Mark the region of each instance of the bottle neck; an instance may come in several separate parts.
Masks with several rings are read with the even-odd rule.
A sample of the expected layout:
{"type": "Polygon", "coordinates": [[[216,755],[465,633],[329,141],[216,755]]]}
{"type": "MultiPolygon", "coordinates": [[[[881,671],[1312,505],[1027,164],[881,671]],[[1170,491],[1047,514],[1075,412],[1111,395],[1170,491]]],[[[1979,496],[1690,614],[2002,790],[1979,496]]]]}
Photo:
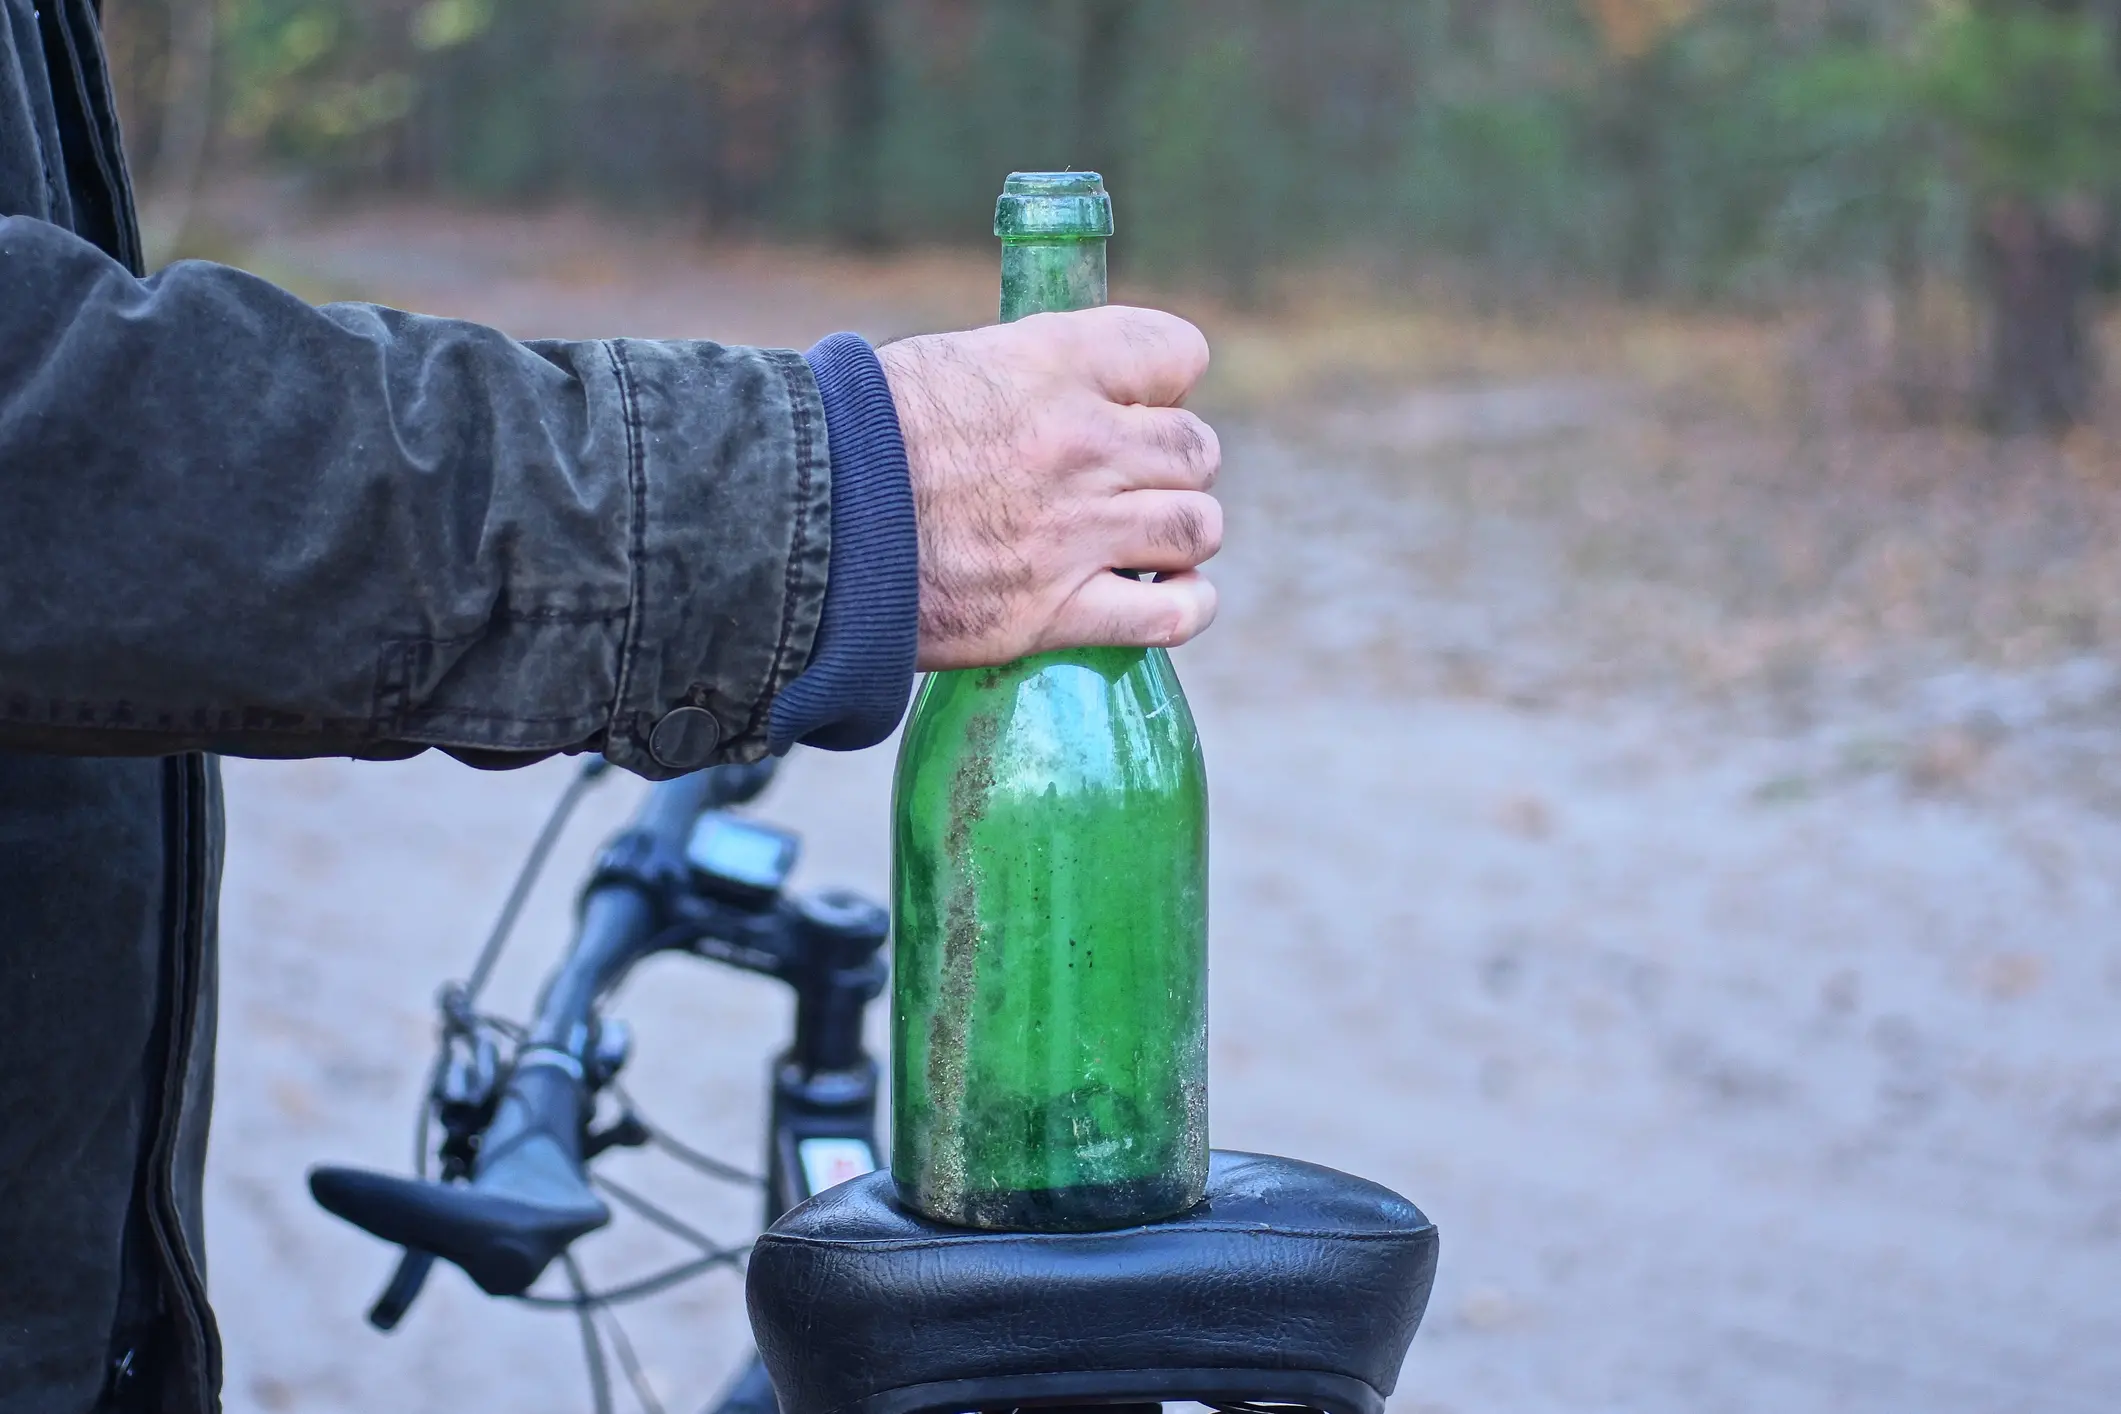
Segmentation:
{"type": "MultiPolygon", "coordinates": [[[[1102,237],[1029,238],[1015,237],[1002,241],[1001,320],[1006,323],[1037,313],[1069,311],[1103,306],[1108,302],[1107,241],[1102,237]]],[[[1142,659],[1142,649],[1086,648],[1033,656],[1010,666],[1005,672],[1034,672],[1054,662],[1073,663],[1116,678],[1142,659]]],[[[1134,578],[1135,571],[1119,571],[1134,578]]]]}
{"type": "Polygon", "coordinates": [[[1003,242],[1000,320],[1010,322],[1035,313],[1068,311],[1102,306],[1108,302],[1106,240],[1102,238],[1071,238],[1063,239],[1014,239],[1003,242]]]}

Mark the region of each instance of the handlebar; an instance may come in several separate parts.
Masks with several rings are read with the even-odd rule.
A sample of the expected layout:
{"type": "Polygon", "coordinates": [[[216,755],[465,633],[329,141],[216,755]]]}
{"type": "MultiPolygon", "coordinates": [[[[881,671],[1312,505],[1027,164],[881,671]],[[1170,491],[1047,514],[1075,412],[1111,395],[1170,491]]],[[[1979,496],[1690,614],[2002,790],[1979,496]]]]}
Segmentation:
{"type": "Polygon", "coordinates": [[[683,872],[685,844],[701,814],[754,800],[772,780],[778,764],[769,758],[756,763],[713,768],[653,785],[629,829],[620,836],[584,893],[578,937],[561,969],[550,980],[539,998],[528,1044],[533,1049],[550,1048],[583,1060],[596,1002],[650,950],[663,919],[658,914],[672,874],[683,872]]]}
{"type": "MultiPolygon", "coordinates": [[[[771,759],[751,765],[718,767],[654,785],[630,827],[615,840],[583,894],[577,939],[539,997],[534,1018],[477,1145],[468,1184],[448,1184],[346,1168],[319,1167],[310,1176],[311,1193],[324,1208],[407,1250],[398,1273],[370,1318],[387,1329],[404,1313],[436,1256],[456,1263],[489,1295],[521,1295],[571,1242],[609,1222],[612,1213],[589,1185],[582,1146],[597,1088],[592,1074],[596,1004],[644,957],[668,945],[671,903],[685,879],[684,845],[702,813],[752,800],[769,785],[777,765],[771,759]]],[[[443,1000],[449,1025],[475,1029],[468,998],[457,988],[443,1000]]]]}

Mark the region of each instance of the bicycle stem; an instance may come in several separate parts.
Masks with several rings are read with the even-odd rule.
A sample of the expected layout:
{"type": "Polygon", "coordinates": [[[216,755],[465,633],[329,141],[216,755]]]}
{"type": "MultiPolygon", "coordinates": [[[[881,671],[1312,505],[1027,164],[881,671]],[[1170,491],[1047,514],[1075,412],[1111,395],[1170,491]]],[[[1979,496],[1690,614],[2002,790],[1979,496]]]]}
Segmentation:
{"type": "Polygon", "coordinates": [[[742,910],[704,898],[691,887],[683,847],[698,816],[719,804],[710,772],[655,786],[633,826],[611,842],[582,893],[578,939],[542,991],[507,1094],[523,1104],[503,1106],[501,1120],[564,1123],[565,1090],[537,1077],[538,1070],[571,1072],[577,1082],[590,1045],[597,1003],[646,957],[660,951],[685,950],[785,982],[795,995],[792,1041],[772,1064],[766,1217],[769,1222],[809,1195],[799,1151],[805,1138],[856,1139],[874,1149],[879,1068],[865,1047],[864,1025],[868,1006],[883,991],[888,975],[881,953],[889,931],[888,913],[858,895],[834,891],[807,898],[777,900],[766,910],[742,910]]]}

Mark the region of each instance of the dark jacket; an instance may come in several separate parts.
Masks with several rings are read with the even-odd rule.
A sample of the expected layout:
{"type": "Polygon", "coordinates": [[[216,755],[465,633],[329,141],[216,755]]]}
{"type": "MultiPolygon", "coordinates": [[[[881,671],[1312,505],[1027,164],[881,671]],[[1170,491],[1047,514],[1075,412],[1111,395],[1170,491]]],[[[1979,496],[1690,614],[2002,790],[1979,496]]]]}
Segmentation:
{"type": "MultiPolygon", "coordinates": [[[[0,0],[0,792],[0,1412],[141,1408],[191,1414],[217,1407],[220,1360],[202,1274],[199,1202],[213,1051],[214,918],[222,826],[213,753],[399,757],[437,746],[483,766],[593,749],[651,777],[755,755],[804,731],[773,719],[776,701],[811,662],[826,604],[837,488],[819,380],[800,354],[692,342],[515,342],[481,327],[352,304],[315,309],[242,272],[191,262],[146,279],[91,0],[0,0]]],[[[892,683],[902,705],[912,654],[911,505],[900,451],[887,509],[892,683]]],[[[882,380],[865,345],[826,384],[875,408],[882,380]]]]}

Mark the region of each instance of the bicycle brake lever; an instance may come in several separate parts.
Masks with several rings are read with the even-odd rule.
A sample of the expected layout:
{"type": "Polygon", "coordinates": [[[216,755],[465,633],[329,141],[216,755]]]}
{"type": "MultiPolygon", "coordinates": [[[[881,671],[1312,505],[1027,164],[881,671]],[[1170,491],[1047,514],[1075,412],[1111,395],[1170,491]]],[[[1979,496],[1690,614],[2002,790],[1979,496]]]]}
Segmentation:
{"type": "Polygon", "coordinates": [[[586,1164],[612,1147],[642,1147],[651,1142],[652,1135],[644,1123],[632,1111],[627,1111],[605,1129],[588,1132],[584,1142],[583,1159],[586,1164]]]}
{"type": "Polygon", "coordinates": [[[435,1260],[433,1254],[406,1247],[392,1277],[367,1314],[368,1322],[379,1330],[387,1332],[394,1330],[420,1292],[435,1260]]]}

